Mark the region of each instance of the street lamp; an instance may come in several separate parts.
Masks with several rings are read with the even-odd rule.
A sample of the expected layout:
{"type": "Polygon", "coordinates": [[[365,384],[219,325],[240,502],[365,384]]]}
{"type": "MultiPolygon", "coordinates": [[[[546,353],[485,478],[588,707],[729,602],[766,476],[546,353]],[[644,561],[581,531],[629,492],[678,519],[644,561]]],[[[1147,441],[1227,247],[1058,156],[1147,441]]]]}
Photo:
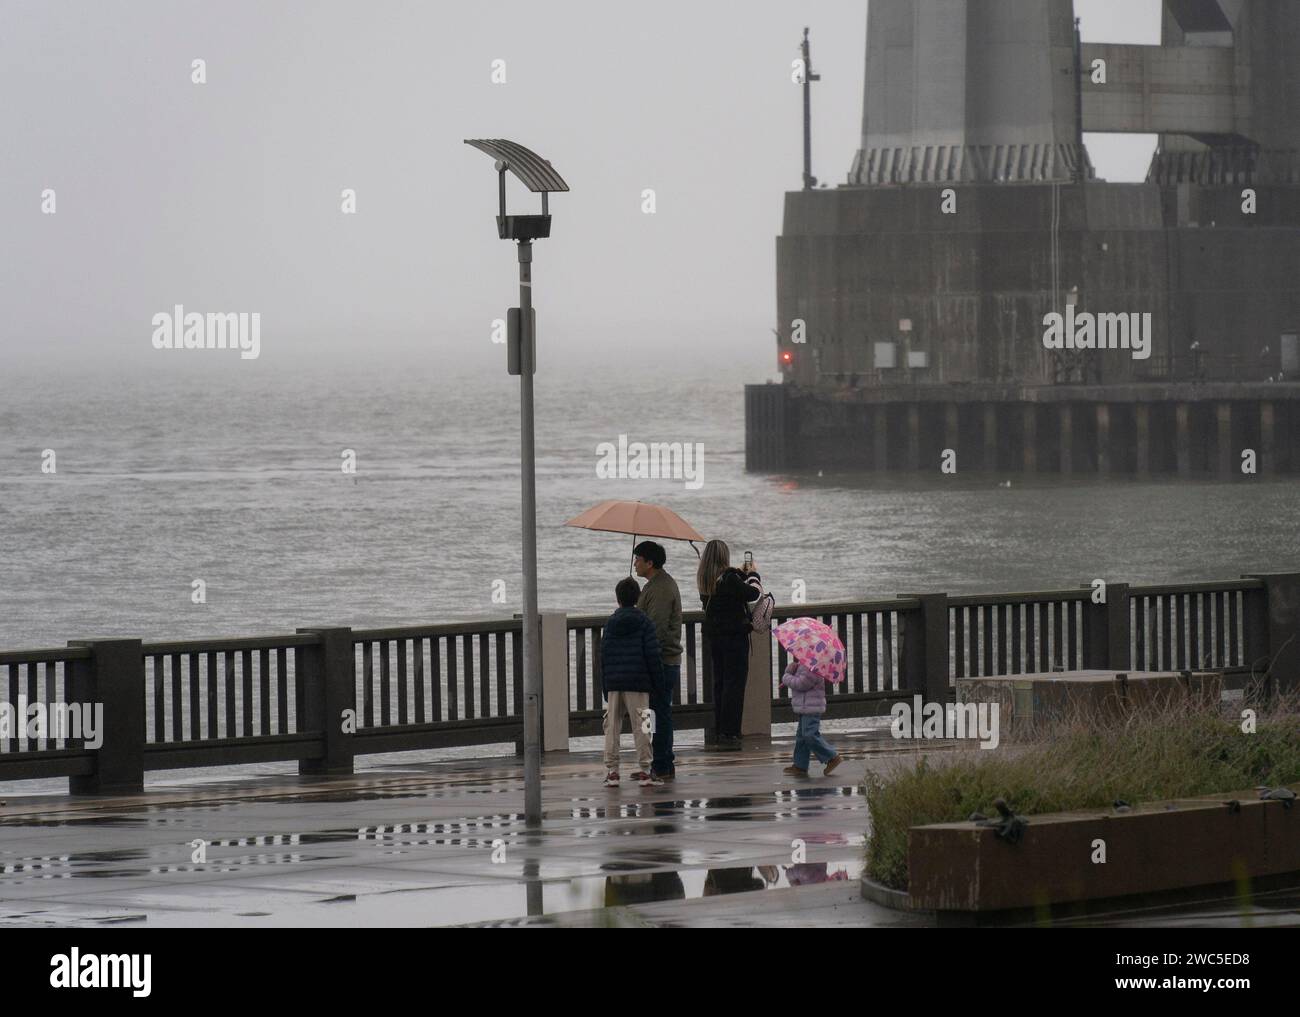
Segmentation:
{"type": "Polygon", "coordinates": [[[546,160],[522,145],[503,139],[465,139],[465,143],[493,157],[499,178],[498,237],[517,242],[520,295],[520,307],[510,309],[508,339],[510,373],[520,375],[523,574],[522,663],[524,691],[525,818],[527,827],[538,827],[542,824],[541,779],[539,629],[536,558],[536,517],[533,376],[536,367],[535,326],[531,288],[532,240],[550,237],[549,192],[568,192],[568,186],[546,160]],[[508,215],[506,209],[506,171],[513,173],[530,191],[542,194],[541,215],[508,215]]]}

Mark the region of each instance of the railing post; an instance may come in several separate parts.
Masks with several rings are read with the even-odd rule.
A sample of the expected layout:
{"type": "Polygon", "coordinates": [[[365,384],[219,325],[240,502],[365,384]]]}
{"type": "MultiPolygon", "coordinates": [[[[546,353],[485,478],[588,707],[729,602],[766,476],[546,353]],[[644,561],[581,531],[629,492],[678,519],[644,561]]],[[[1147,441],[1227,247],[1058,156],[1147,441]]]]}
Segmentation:
{"type": "Polygon", "coordinates": [[[1129,587],[1128,583],[1107,583],[1105,587],[1106,601],[1100,604],[1094,603],[1091,597],[1083,604],[1083,666],[1085,670],[1126,671],[1130,669],[1129,587]]]}
{"type": "Polygon", "coordinates": [[[749,636],[749,658],[741,730],[743,736],[755,735],[770,739],[772,722],[772,643],[774,638],[770,632],[751,632],[749,636]]]}
{"type": "Polygon", "coordinates": [[[144,751],[146,738],[144,662],[141,639],[107,639],[103,640],[71,640],[67,645],[90,648],[91,656],[85,667],[71,668],[67,691],[70,702],[102,705],[101,745],[95,754],[95,773],[70,777],[69,789],[71,794],[128,794],[142,792],[144,783],[144,751]]]}
{"type": "Polygon", "coordinates": [[[298,694],[297,718],[300,730],[321,731],[322,756],[316,758],[299,760],[299,773],[303,775],[345,775],[354,773],[353,733],[359,721],[356,703],[354,649],[351,629],[347,627],[329,628],[299,628],[297,632],[316,636],[317,644],[299,648],[297,656],[298,694]],[[345,711],[351,711],[350,720],[345,727],[345,711]]]}
{"type": "Polygon", "coordinates": [[[926,702],[946,702],[950,691],[950,642],[948,597],[946,593],[933,594],[900,594],[899,596],[917,601],[917,609],[901,611],[902,644],[900,654],[900,665],[906,690],[912,694],[920,693],[926,702]]]}
{"type": "Polygon", "coordinates": [[[1275,693],[1293,692],[1300,689],[1300,573],[1258,574],[1243,577],[1262,581],[1265,586],[1261,604],[1247,593],[1245,624],[1247,659],[1251,665],[1266,669],[1275,693]]]}
{"type": "Polygon", "coordinates": [[[563,612],[541,612],[540,617],[540,651],[542,682],[541,696],[542,748],[544,752],[569,752],[570,720],[570,693],[567,614],[563,612]]]}

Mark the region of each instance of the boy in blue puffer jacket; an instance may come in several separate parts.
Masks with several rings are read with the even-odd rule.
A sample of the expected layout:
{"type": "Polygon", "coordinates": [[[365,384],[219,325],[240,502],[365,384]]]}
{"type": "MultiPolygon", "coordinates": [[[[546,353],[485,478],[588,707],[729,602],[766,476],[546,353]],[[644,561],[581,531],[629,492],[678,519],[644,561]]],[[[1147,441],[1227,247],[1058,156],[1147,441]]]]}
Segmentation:
{"type": "Polygon", "coordinates": [[[663,665],[654,624],[648,616],[635,606],[641,591],[635,579],[628,577],[619,582],[615,591],[619,607],[610,617],[603,629],[601,645],[601,691],[608,701],[604,719],[604,759],[607,771],[604,787],[619,787],[620,730],[624,711],[629,715],[639,768],[631,777],[643,787],[653,787],[664,783],[650,774],[652,759],[653,712],[649,708],[650,692],[662,685],[663,665]]]}
{"type": "Polygon", "coordinates": [[[814,754],[824,765],[824,775],[830,775],[843,759],[825,740],[820,733],[820,720],[827,707],[824,679],[792,657],[780,682],[791,689],[791,708],[800,720],[794,748],[793,765],[785,768],[783,772],[791,776],[807,777],[810,758],[814,754]]]}

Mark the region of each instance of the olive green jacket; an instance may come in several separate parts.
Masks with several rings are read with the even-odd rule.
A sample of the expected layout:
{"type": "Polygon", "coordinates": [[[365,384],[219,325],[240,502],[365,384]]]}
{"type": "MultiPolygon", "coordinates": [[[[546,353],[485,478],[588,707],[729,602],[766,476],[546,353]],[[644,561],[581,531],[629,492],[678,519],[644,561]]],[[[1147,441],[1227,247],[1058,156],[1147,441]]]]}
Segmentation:
{"type": "Polygon", "coordinates": [[[680,666],[682,654],[682,607],[679,589],[674,579],[665,571],[661,569],[645,585],[636,604],[653,622],[661,650],[662,659],[664,666],[680,666]]]}

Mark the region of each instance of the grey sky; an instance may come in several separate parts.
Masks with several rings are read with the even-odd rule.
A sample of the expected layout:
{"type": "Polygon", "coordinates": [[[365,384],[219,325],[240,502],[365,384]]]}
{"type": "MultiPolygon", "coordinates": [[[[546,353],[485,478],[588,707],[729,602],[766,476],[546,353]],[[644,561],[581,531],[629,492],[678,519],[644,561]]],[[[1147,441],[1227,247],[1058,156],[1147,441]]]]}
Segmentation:
{"type": "MultiPolygon", "coordinates": [[[[767,362],[774,314],[774,239],[780,229],[783,192],[800,186],[800,96],[789,75],[803,25],[811,25],[815,68],[814,173],[833,186],[844,180],[859,142],[866,15],[864,0],[619,3],[566,0],[456,3],[210,0],[0,0],[0,138],[0,368],[34,357],[52,364],[103,356],[149,365],[165,355],[149,347],[151,315],[179,303],[197,311],[260,311],[263,363],[290,365],[317,350],[382,357],[416,349],[443,351],[458,363],[497,362],[488,324],[515,300],[513,248],[495,237],[495,176],[487,157],[461,144],[465,137],[510,137],[538,150],[567,178],[573,192],[553,198],[554,237],[536,245],[540,341],[569,365],[662,357],[657,349],[767,362]],[[41,215],[40,194],[47,187],[57,190],[57,215],[41,215]],[[340,191],[356,188],[358,214],[340,214],[340,191]],[[207,84],[190,83],[194,58],[207,61],[207,84]],[[642,189],[656,191],[657,214],[641,213],[642,189]],[[506,84],[489,80],[495,59],[506,60],[506,84]]],[[[1159,42],[1159,0],[1077,0],[1088,40],[1159,42]]],[[[1093,160],[1110,179],[1141,179],[1153,142],[1149,139],[1091,139],[1093,160]]],[[[510,193],[515,208],[536,203],[521,189],[510,193]]]]}

